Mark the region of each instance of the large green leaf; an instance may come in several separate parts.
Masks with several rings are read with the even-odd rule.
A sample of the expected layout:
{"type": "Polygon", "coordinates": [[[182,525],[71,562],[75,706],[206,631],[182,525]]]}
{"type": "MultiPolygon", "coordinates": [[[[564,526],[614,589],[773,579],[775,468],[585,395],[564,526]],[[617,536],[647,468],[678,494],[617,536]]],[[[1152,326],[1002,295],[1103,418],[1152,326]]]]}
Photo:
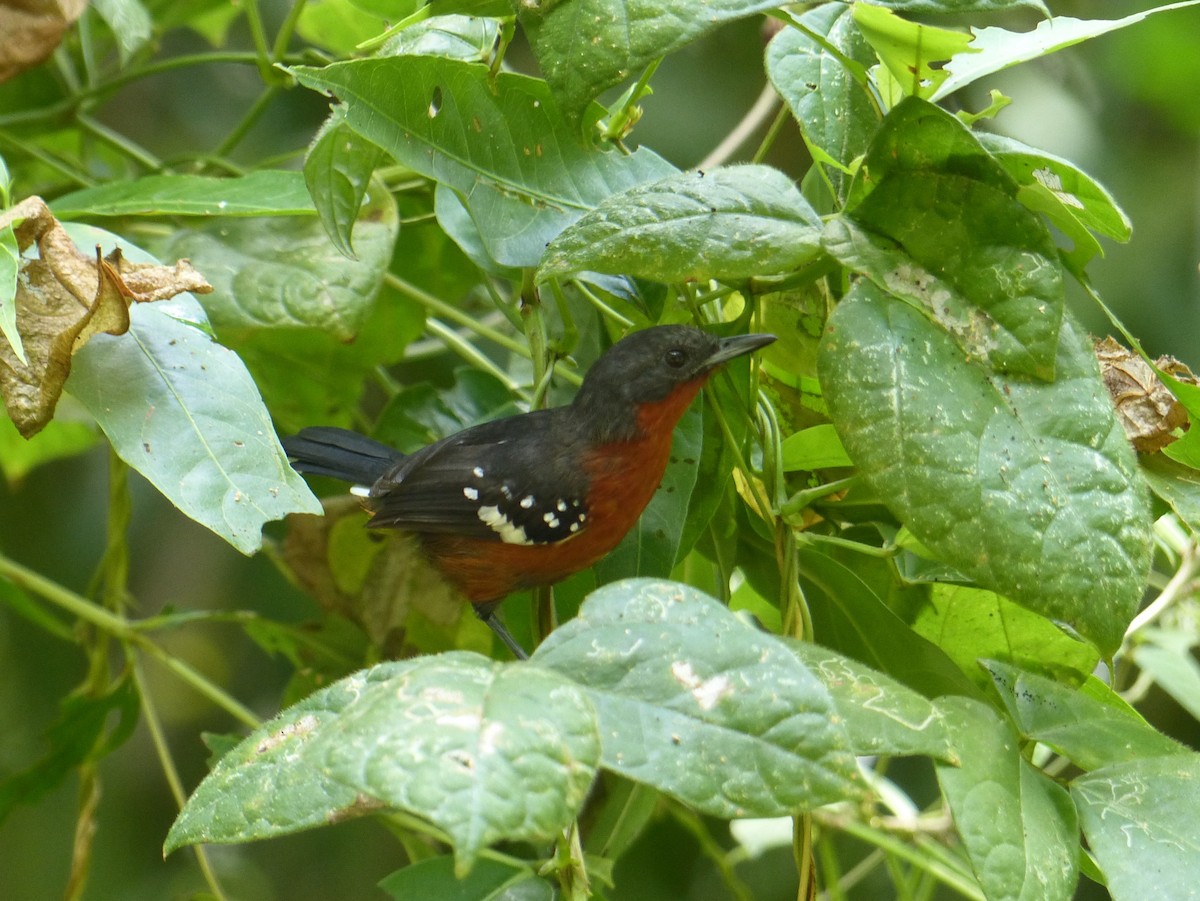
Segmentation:
{"type": "Polygon", "coordinates": [[[595,712],[581,691],[559,675],[529,664],[499,664],[474,654],[457,652],[385,664],[346,678],[289,709],[226,755],[191,797],[168,836],[166,850],[197,842],[238,842],[287,833],[381,806],[398,808],[427,819],[450,835],[460,869],[465,869],[486,845],[503,839],[550,841],[576,816],[594,777],[599,751],[595,712]]]}
{"type": "MultiPolygon", "coordinates": [[[[131,327],[124,336],[97,335],[76,353],[66,391],[81,401],[105,433],[117,454],[189,517],[212,530],[245,554],[261,547],[263,524],[294,512],[319,513],[320,505],[288,463],[257,389],[239,357],[211,339],[203,311],[189,294],[170,301],[135,305],[130,311],[131,327]]],[[[129,243],[99,229],[69,223],[67,230],[79,246],[119,243],[125,255],[136,262],[153,259],[129,243]]]]}
{"type": "Polygon", "coordinates": [[[332,779],[311,755],[310,742],[322,729],[333,728],[338,716],[372,685],[384,684],[412,668],[413,661],[385,663],[350,676],[320,690],[267,721],[219,759],[209,775],[194,790],[165,838],[165,854],[188,844],[243,842],[287,834],[368,813],[385,806],[379,800],[361,796],[353,789],[332,779]]]}
{"type": "Polygon", "coordinates": [[[314,209],[300,173],[280,170],[259,170],[240,177],[222,178],[192,175],[154,175],[131,181],[115,181],[73,192],[52,202],[51,208],[57,217],[146,215],[153,216],[281,216],[313,215],[314,209]]]}
{"type": "Polygon", "coordinates": [[[1200,807],[1200,756],[1192,753],[1141,760],[1132,760],[1088,773],[1072,782],[1071,791],[1089,847],[1107,878],[1107,885],[1114,901],[1142,901],[1149,897],[1186,901],[1200,898],[1200,839],[1196,827],[1196,812],[1200,807]]]}
{"type": "Polygon", "coordinates": [[[880,6],[866,3],[854,3],[851,9],[853,19],[863,35],[875,50],[896,88],[905,95],[928,97],[947,76],[941,64],[958,54],[974,52],[970,45],[971,37],[965,33],[909,21],[880,6]]]}
{"type": "Polygon", "coordinates": [[[838,218],[829,223],[824,239],[825,249],[850,270],[864,274],[883,289],[917,307],[959,342],[964,356],[986,360],[995,369],[1052,378],[1064,305],[1064,286],[1057,251],[1043,222],[1019,201],[1017,184],[957,119],[925,101],[909,97],[886,117],[851,188],[850,219],[838,218]]]}
{"type": "Polygon", "coordinates": [[[678,583],[633,578],[605,586],[588,597],[575,618],[549,635],[531,659],[576,681],[592,699],[600,718],[604,767],[676,797],[703,812],[718,817],[779,816],[859,795],[861,788],[845,732],[835,718],[836,709],[828,691],[786,644],[740,620],[714,599],[678,583]]]}
{"type": "Polygon", "coordinates": [[[850,455],[886,504],[926,547],[964,574],[1038,613],[1064,623],[1109,655],[1117,648],[1140,599],[1149,560],[1149,512],[1135,457],[1113,412],[1094,357],[1070,320],[1064,320],[1058,342],[1056,381],[995,373],[981,358],[965,358],[956,341],[912,306],[892,299],[868,282],[859,282],[831,316],[820,354],[822,381],[832,417],[850,455]]]}
{"type": "Polygon", "coordinates": [[[562,118],[544,82],[503,72],[493,80],[486,65],[415,55],[337,63],[323,68],[297,67],[290,70],[303,85],[335,94],[344,103],[346,123],[406,166],[459,192],[475,223],[489,255],[503,266],[537,266],[547,245],[561,230],[613,193],[675,172],[675,168],[645,148],[629,155],[585,147],[562,118]]]}
{"type": "Polygon", "coordinates": [[[180,229],[157,249],[164,258],[187,257],[215,288],[203,304],[221,337],[241,341],[255,332],[309,329],[322,330],[343,343],[355,338],[369,313],[391,259],[399,225],[395,204],[389,192],[377,190],[362,207],[352,233],[358,259],[347,260],[329,238],[317,218],[214,220],[197,229],[180,229]]]}
{"type": "Polygon", "coordinates": [[[1085,770],[1127,761],[1183,753],[1184,747],[1153,728],[1109,687],[1090,676],[1082,686],[1075,688],[997,661],[988,661],[986,667],[1021,734],[1043,743],[1085,770]]]}
{"type": "Polygon", "coordinates": [[[608,198],[563,231],[548,247],[538,275],[542,279],[588,270],[613,274],[626,274],[664,282],[717,279],[732,280],[791,272],[819,253],[820,220],[787,176],[775,169],[758,165],[738,165],[676,174],[655,182],[637,186],[608,198]]]}
{"type": "Polygon", "coordinates": [[[984,704],[961,697],[947,697],[939,704],[950,728],[952,744],[961,761],[961,766],[937,765],[937,776],[976,875],[988,901],[1069,901],[1078,880],[1076,814],[1067,791],[1024,760],[1012,729],[984,704]]]}
{"type": "Polygon", "coordinates": [[[828,3],[806,12],[799,20],[809,31],[823,37],[858,69],[853,72],[844,61],[830,53],[808,34],[796,28],[785,28],[771,41],[766,54],[766,69],[769,79],[791,110],[816,161],[832,160],[836,166],[826,172],[840,199],[844,200],[844,190],[848,180],[845,173],[854,161],[865,153],[880,116],[880,111],[867,84],[865,71],[876,59],[852,18],[850,6],[828,3]]]}
{"type": "Polygon", "coordinates": [[[571,123],[579,123],[588,104],[605,90],[639,73],[651,62],[672,53],[726,23],[771,9],[779,4],[770,0],[707,0],[701,4],[691,0],[562,0],[546,3],[517,3],[520,23],[528,35],[541,70],[571,123]]]}

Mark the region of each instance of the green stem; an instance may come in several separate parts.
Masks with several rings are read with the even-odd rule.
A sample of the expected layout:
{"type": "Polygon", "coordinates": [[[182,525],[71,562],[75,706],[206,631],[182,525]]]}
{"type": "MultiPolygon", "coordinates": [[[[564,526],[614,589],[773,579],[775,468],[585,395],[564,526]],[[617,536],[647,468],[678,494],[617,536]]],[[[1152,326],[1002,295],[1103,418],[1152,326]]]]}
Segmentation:
{"type": "Polygon", "coordinates": [[[385,276],[385,280],[388,285],[438,315],[468,329],[477,335],[519,355],[529,358],[530,354],[528,346],[482,323],[446,302],[389,272],[385,276]]]}
{"type": "Polygon", "coordinates": [[[257,716],[193,668],[170,655],[143,635],[125,618],[102,607],[0,554],[0,575],[61,608],[78,619],[95,627],[112,637],[146,652],[157,659],[183,681],[240,721],[255,729],[261,723],[257,716]]]}
{"type": "Polygon", "coordinates": [[[277,34],[271,50],[271,59],[278,61],[284,57],[302,12],[307,4],[307,0],[294,0],[290,7],[286,17],[277,34]]]}
{"type": "MultiPolygon", "coordinates": [[[[141,701],[141,709],[166,781],[178,808],[182,809],[186,801],[186,794],[166,738],[165,732],[140,665],[135,659],[133,665],[133,675],[141,701]]],[[[204,879],[213,895],[219,901],[227,901],[227,896],[222,889],[208,859],[204,845],[194,845],[192,849],[204,879]]]]}
{"type": "Polygon", "coordinates": [[[269,105],[280,91],[280,86],[271,83],[257,98],[239,122],[212,153],[214,157],[226,157],[239,144],[258,121],[269,105]]]}
{"type": "Polygon", "coordinates": [[[252,40],[256,50],[256,61],[261,76],[264,82],[269,84],[274,81],[273,70],[274,59],[268,44],[259,6],[258,0],[246,0],[245,5],[246,16],[252,40]]]}
{"type": "Polygon", "coordinates": [[[501,382],[510,392],[527,398],[526,394],[504,371],[451,328],[435,318],[426,318],[426,329],[439,338],[452,350],[457,353],[474,368],[487,372],[501,382]]]}

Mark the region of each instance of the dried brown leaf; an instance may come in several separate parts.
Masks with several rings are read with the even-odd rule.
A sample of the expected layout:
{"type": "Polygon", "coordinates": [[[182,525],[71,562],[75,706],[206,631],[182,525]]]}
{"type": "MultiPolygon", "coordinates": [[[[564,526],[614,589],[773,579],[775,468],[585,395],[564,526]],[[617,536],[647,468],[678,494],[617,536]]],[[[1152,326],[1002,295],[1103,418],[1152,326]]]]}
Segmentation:
{"type": "Polygon", "coordinates": [[[31,196],[0,216],[0,228],[15,223],[14,233],[21,253],[36,243],[39,257],[21,260],[15,300],[16,322],[27,360],[22,362],[8,342],[0,339],[0,391],[10,418],[27,439],[42,429],[51,417],[70,371],[72,354],[97,333],[122,334],[129,329],[129,302],[165,299],[185,291],[208,292],[212,287],[184,260],[171,267],[127,262],[117,249],[102,259],[98,246],[94,259],[82,255],[41,198],[31,196]]]}
{"type": "Polygon", "coordinates": [[[87,4],[87,0],[0,0],[0,83],[46,59],[60,43],[63,33],[81,15],[87,4]]]}
{"type": "MultiPolygon", "coordinates": [[[[1155,453],[1178,438],[1175,430],[1188,427],[1187,410],[1162,382],[1153,368],[1141,357],[1119,344],[1111,337],[1107,337],[1094,345],[1105,384],[1115,404],[1118,416],[1133,447],[1140,453],[1155,453]]],[[[1163,356],[1154,361],[1159,370],[1169,373],[1182,381],[1195,382],[1195,377],[1185,365],[1172,357],[1163,356]]]]}

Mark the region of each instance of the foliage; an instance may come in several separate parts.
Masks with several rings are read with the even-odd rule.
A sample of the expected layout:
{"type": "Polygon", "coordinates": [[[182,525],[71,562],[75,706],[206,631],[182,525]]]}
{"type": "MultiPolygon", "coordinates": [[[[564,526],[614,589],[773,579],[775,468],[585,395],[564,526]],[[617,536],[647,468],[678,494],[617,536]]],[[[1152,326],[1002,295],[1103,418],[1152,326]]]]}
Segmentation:
{"type": "MultiPolygon", "coordinates": [[[[1194,828],[1200,756],[1148,723],[1133,705],[1156,683],[1194,715],[1199,442],[1200,389],[1181,363],[1150,359],[1094,291],[1087,268],[1133,232],[1113,194],[1069,159],[985,130],[1009,100],[991,86],[997,73],[1193,3],[1103,21],[1052,17],[1038,0],[899,0],[786,8],[760,2],[411,0],[308,0],[266,16],[260,6],[108,0],[71,23],[64,12],[40,64],[0,45],[0,333],[0,389],[15,427],[0,433],[0,466],[11,481],[106,439],[110,451],[107,544],[87,593],[0,553],[0,607],[77,648],[86,673],[48,732],[49,752],[0,778],[0,821],[77,774],[81,789],[67,897],[83,897],[97,830],[101,761],[120,758],[140,716],[181,809],[164,842],[167,853],[192,848],[189,888],[229,898],[231,876],[202,846],[271,839],[345,820],[373,817],[396,837],[394,858],[373,877],[392,898],[634,897],[636,847],[665,822],[694,845],[656,866],[685,875],[706,858],[729,894],[749,898],[755,872],[769,872],[777,896],[870,897],[889,881],[897,898],[1071,899],[1088,882],[1120,901],[1142,897],[1142,873],[1162,874],[1162,897],[1191,897],[1200,874],[1194,828]],[[321,504],[289,466],[275,435],[314,423],[354,424],[406,451],[478,421],[569,397],[585,366],[626,329],[683,320],[724,332],[773,329],[781,340],[715,379],[679,426],[667,479],[640,523],[607,561],[504,615],[535,651],[528,662],[501,662],[484,627],[430,582],[405,538],[376,542],[336,499],[321,504]],[[783,103],[752,160],[684,170],[635,139],[660,61],[722,27],[759,16],[770,25],[764,72],[783,103]],[[261,552],[318,603],[308,624],[220,606],[135,615],[130,585],[131,471],[142,475],[178,510],[245,555],[261,552]],[[262,91],[212,148],[148,143],[98,120],[93,110],[140,80],[175,71],[195,79],[212,62],[252,67],[262,91]],[[266,723],[170,642],[213,623],[231,623],[293,673],[266,723]],[[155,660],[250,732],[212,737],[212,769],[185,799],[146,661],[155,660]],[[270,155],[249,149],[248,135],[282,104],[308,103],[325,118],[276,135],[270,155]],[[1105,348],[1103,371],[1070,295],[1108,317],[1133,351],[1105,348]],[[764,162],[786,123],[795,123],[809,159],[793,172],[764,162]],[[751,858],[755,822],[793,864],[751,858]],[[1135,452],[1122,423],[1150,431],[1152,452],[1135,452]],[[184,31],[204,52],[163,50],[184,31]],[[540,75],[516,72],[524,40],[540,75]],[[1113,391],[1141,356],[1140,383],[1113,391]],[[243,28],[253,50],[225,50],[243,28]],[[904,776],[917,759],[937,780],[904,776]]],[[[283,871],[270,874],[281,895],[302,897],[283,871]]]]}

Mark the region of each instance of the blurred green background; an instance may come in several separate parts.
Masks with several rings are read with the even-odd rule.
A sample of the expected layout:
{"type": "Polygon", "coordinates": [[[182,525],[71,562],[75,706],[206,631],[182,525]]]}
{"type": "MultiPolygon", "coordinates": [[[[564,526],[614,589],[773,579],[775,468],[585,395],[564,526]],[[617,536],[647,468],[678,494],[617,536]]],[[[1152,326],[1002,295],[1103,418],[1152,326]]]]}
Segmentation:
{"type": "MultiPolygon", "coordinates": [[[[990,126],[1069,159],[1106,185],[1134,222],[1134,239],[1126,246],[1105,245],[1106,256],[1089,267],[1098,290],[1154,354],[1169,353],[1200,368],[1200,91],[1200,8],[1163,15],[986,81],[1014,99],[990,126]]],[[[163,609],[247,609],[301,623],[317,614],[313,602],[285,582],[264,558],[247,559],[176,512],[134,474],[130,587],[144,616],[163,609]]],[[[176,812],[144,723],[129,743],[103,762],[99,826],[88,899],[186,898],[203,886],[188,851],[162,861],[160,845],[176,812]]],[[[681,167],[697,164],[743,116],[763,88],[761,19],[732,26],[670,57],[659,70],[632,142],[649,145],[681,167]]],[[[99,446],[81,456],[41,467],[13,485],[0,481],[0,551],[75,590],[85,591],[105,544],[107,452],[99,446]]],[[[377,822],[361,820],[295,837],[212,851],[212,859],[235,897],[257,901],[379,897],[374,883],[404,862],[399,846],[377,822]]],[[[167,74],[134,83],[96,111],[96,117],[166,158],[214,146],[258,95],[262,86],[254,66],[224,65],[167,74]]],[[[22,769],[45,751],[44,735],[59,702],[85,674],[80,652],[0,605],[0,773],[22,769]]],[[[0,826],[0,900],[27,901],[62,898],[72,849],[78,787],[72,779],[37,804],[21,807],[0,826]]],[[[246,641],[240,629],[213,625],[184,629],[167,639],[172,649],[264,717],[276,713],[291,667],[246,641]]],[[[654,863],[664,855],[701,859],[693,835],[672,819],[658,821],[618,869],[620,899],[722,899],[728,897],[711,865],[699,866],[683,884],[663,884],[654,863]]],[[[201,732],[235,732],[236,724],[170,675],[145,664],[186,787],[190,790],[207,770],[201,732]]],[[[299,89],[286,92],[237,151],[246,164],[303,149],[326,114],[324,99],[299,89]]],[[[789,848],[779,846],[746,870],[756,899],[795,897],[789,848]]],[[[789,125],[766,160],[799,178],[807,165],[801,142],[789,125]]],[[[1149,7],[1149,3],[1051,3],[1057,15],[1116,17],[1149,7]]],[[[175,30],[162,42],[161,57],[204,50],[200,36],[175,30]]],[[[1159,697],[1148,708],[1158,727],[1172,733],[1176,708],[1159,697]]],[[[1072,307],[1097,334],[1107,331],[1104,320],[1078,295],[1072,307]]],[[[0,90],[0,115],[36,77],[36,73],[0,90]]],[[[251,47],[243,19],[229,33],[230,48],[251,47]]],[[[278,22],[288,4],[265,4],[264,15],[278,22]]],[[[985,106],[981,94],[962,100],[970,109],[985,106]]],[[[518,45],[510,58],[533,71],[518,45]]],[[[736,157],[748,159],[762,129],[736,157]]],[[[0,153],[13,157],[14,147],[0,136],[0,153]]],[[[19,196],[41,189],[20,183],[19,196]]],[[[914,764],[913,780],[930,778],[914,764]]]]}

